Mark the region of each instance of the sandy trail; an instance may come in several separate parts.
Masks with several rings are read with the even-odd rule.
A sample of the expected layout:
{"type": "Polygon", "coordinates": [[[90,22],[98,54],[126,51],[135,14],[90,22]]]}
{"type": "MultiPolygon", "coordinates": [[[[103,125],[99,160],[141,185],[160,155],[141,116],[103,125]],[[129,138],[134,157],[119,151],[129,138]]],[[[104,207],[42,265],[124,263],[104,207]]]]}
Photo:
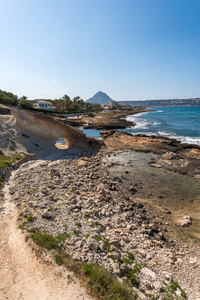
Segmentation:
{"type": "MultiPolygon", "coordinates": [[[[70,284],[66,276],[71,273],[67,271],[62,267],[44,263],[39,259],[37,258],[32,250],[25,241],[23,234],[17,225],[17,210],[16,206],[12,201],[12,196],[9,192],[9,187],[11,186],[15,176],[17,176],[17,171],[13,171],[12,175],[3,190],[4,196],[0,203],[0,299],[19,300],[32,300],[37,299],[41,300],[84,299],[91,299],[80,286],[77,280],[70,284]]],[[[26,168],[42,161],[38,162],[30,162],[26,164],[26,168]]],[[[22,169],[25,166],[21,166],[22,169]]]]}

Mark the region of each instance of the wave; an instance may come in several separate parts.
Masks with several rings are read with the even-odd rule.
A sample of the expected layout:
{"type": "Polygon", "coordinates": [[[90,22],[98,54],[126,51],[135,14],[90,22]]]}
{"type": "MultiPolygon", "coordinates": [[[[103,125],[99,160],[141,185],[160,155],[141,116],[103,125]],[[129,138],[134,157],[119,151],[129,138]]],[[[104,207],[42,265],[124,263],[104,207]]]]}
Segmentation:
{"type": "Polygon", "coordinates": [[[179,141],[182,143],[193,144],[200,145],[200,138],[198,137],[181,136],[176,135],[176,133],[175,133],[159,132],[159,135],[167,137],[178,140],[179,141]]]}
{"type": "Polygon", "coordinates": [[[200,147],[200,138],[198,137],[180,136],[176,135],[176,133],[172,132],[163,132],[165,131],[154,132],[148,131],[150,132],[144,132],[140,131],[142,132],[133,132],[130,134],[135,135],[140,134],[144,134],[148,136],[154,136],[167,137],[173,139],[175,139],[181,142],[181,143],[194,144],[199,145],[200,147]]]}
{"type": "Polygon", "coordinates": [[[142,116],[147,114],[149,112],[141,112],[143,113],[139,113],[135,115],[129,115],[124,118],[128,121],[136,122],[136,120],[142,116]]]}
{"type": "Polygon", "coordinates": [[[147,129],[152,126],[159,125],[162,123],[158,122],[150,122],[143,118],[141,118],[139,117],[143,115],[147,113],[139,113],[141,114],[137,114],[137,116],[133,115],[129,116],[126,117],[126,120],[129,121],[134,122],[136,125],[131,128],[134,129],[147,129]]]}
{"type": "Polygon", "coordinates": [[[133,127],[131,128],[136,129],[145,129],[153,125],[154,124],[149,122],[145,119],[143,118],[139,118],[147,114],[149,113],[147,112],[141,112],[143,113],[139,113],[136,115],[130,115],[125,118],[128,121],[134,122],[136,125],[133,127]]]}

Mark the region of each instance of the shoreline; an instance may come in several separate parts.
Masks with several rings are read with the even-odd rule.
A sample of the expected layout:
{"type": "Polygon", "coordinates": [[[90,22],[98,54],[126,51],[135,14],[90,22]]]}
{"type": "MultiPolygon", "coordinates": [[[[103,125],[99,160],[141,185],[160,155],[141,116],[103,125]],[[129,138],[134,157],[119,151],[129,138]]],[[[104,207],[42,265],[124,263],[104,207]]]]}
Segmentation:
{"type": "MultiPolygon", "coordinates": [[[[200,278],[199,272],[200,250],[198,244],[191,240],[186,242],[178,239],[173,241],[166,230],[167,226],[159,213],[150,202],[138,198],[137,193],[141,186],[136,177],[133,182],[126,179],[129,174],[127,169],[122,168],[122,172],[111,171],[113,167],[109,157],[120,151],[136,151],[146,153],[153,153],[157,154],[157,159],[151,161],[151,165],[155,168],[167,169],[171,172],[184,174],[199,180],[200,146],[183,144],[173,139],[141,136],[134,136],[124,133],[112,131],[103,131],[104,143],[98,151],[82,154],[63,157],[54,158],[38,160],[27,162],[17,169],[15,177],[7,181],[9,185],[9,193],[19,215],[19,225],[30,241],[32,234],[30,230],[40,231],[55,236],[62,236],[63,240],[59,242],[59,248],[73,258],[89,264],[94,263],[102,265],[123,283],[129,281],[128,272],[133,272],[140,285],[133,288],[134,298],[139,297],[145,299],[150,299],[163,296],[165,288],[163,281],[170,287],[173,282],[177,282],[181,285],[176,290],[177,294],[170,294],[171,299],[178,297],[182,300],[181,291],[185,290],[190,300],[195,300],[200,298],[198,282],[200,278]],[[136,273],[135,269],[138,265],[140,266],[136,273]],[[186,279],[185,272],[190,275],[186,279]]],[[[52,249],[50,253],[43,251],[43,257],[50,256],[50,262],[54,261],[57,250],[52,249]]],[[[40,250],[30,242],[35,252],[40,250]]],[[[68,151],[63,149],[63,156],[67,155],[68,151]]],[[[4,196],[1,192],[2,203],[4,203],[4,196]]]]}
{"type": "Polygon", "coordinates": [[[182,143],[195,144],[200,145],[200,133],[198,129],[199,128],[198,121],[198,116],[199,110],[195,110],[195,108],[191,107],[192,111],[188,110],[188,107],[183,107],[184,110],[171,110],[170,107],[157,107],[157,111],[154,111],[154,115],[148,113],[146,117],[142,116],[137,119],[137,116],[132,118],[128,118],[128,120],[136,122],[136,127],[127,131],[135,135],[136,134],[145,134],[149,136],[156,135],[154,136],[166,137],[180,141],[182,143]],[[192,118],[195,118],[193,123],[192,118]],[[181,124],[182,121],[183,127],[181,124]]]}
{"type": "Polygon", "coordinates": [[[66,120],[60,119],[58,120],[61,122],[65,124],[67,124],[78,127],[82,127],[85,129],[109,130],[114,129],[124,129],[134,125],[136,123],[125,120],[125,117],[131,114],[132,115],[147,111],[146,110],[146,108],[134,108],[130,110],[120,111],[111,111],[93,114],[95,115],[93,117],[89,117],[85,116],[81,118],[81,116],[79,119],[67,118],[66,120]]]}

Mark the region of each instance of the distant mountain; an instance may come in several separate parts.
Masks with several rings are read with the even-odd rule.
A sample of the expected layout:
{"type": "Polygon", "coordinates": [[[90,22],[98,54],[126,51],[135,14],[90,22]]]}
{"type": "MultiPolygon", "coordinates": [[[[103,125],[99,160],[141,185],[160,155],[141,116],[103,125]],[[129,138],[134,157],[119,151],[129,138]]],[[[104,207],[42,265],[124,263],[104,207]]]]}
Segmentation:
{"type": "Polygon", "coordinates": [[[93,104],[96,103],[101,104],[101,105],[111,101],[115,102],[115,100],[111,99],[107,94],[100,91],[97,93],[92,97],[85,101],[88,102],[89,102],[93,104]]]}
{"type": "Polygon", "coordinates": [[[154,107],[174,106],[200,106],[200,98],[191,98],[189,99],[175,99],[157,100],[145,100],[127,101],[123,101],[117,102],[120,104],[124,103],[128,105],[135,106],[154,107]]]}

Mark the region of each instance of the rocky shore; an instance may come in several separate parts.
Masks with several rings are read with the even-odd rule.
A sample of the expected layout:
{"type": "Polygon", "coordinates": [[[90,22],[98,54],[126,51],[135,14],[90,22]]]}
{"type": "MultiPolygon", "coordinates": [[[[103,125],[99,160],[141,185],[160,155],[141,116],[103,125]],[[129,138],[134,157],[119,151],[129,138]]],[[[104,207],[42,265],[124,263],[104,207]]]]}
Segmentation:
{"type": "MultiPolygon", "coordinates": [[[[101,133],[104,141],[88,144],[88,149],[76,151],[76,155],[64,150],[58,151],[48,157],[43,155],[32,161],[24,162],[5,184],[6,195],[4,191],[0,193],[1,201],[0,212],[4,212],[5,197],[9,197],[18,209],[18,224],[25,234],[32,248],[40,252],[31,240],[37,234],[41,237],[47,235],[51,237],[57,246],[48,252],[44,251],[42,257],[48,262],[54,262],[58,250],[71,257],[75,261],[103,266],[120,282],[131,288],[131,299],[158,299],[162,300],[173,299],[179,299],[200,300],[199,284],[200,280],[200,257],[199,238],[191,238],[184,242],[175,226],[186,226],[185,231],[192,220],[187,214],[182,221],[186,223],[169,227],[167,219],[162,216],[159,207],[159,203],[153,204],[150,200],[151,196],[150,191],[145,199],[138,197],[139,191],[143,188],[136,177],[129,179],[127,175],[129,171],[123,168],[123,163],[121,170],[116,172],[112,167],[116,165],[110,159],[111,155],[116,155],[121,151],[134,151],[157,154],[149,163],[152,168],[160,168],[173,173],[179,173],[183,176],[188,176],[197,181],[200,179],[200,146],[183,144],[177,141],[165,138],[138,136],[112,131],[105,131],[101,133]]],[[[13,120],[10,116],[5,118],[5,124],[9,123],[8,133],[12,136],[13,120]]],[[[88,119],[95,120],[92,128],[97,128],[102,121],[97,117],[88,119]]],[[[21,131],[16,131],[20,142],[22,137],[32,143],[21,131]]],[[[106,128],[106,119],[111,126],[111,116],[107,115],[101,128],[106,128]]],[[[119,124],[120,114],[113,123],[119,124]]],[[[172,213],[168,208],[164,208],[167,215],[172,213]]],[[[195,219],[196,229],[200,224],[195,219]]],[[[8,149],[12,153],[13,149],[8,149]]]]}
{"type": "MultiPolygon", "coordinates": [[[[83,262],[99,264],[105,266],[113,275],[123,282],[129,282],[133,287],[132,299],[182,299],[187,298],[193,300],[199,299],[199,284],[200,276],[199,272],[200,250],[194,245],[186,245],[180,241],[176,243],[168,239],[165,227],[158,215],[150,210],[148,206],[137,200],[137,191],[134,185],[122,184],[123,174],[116,174],[112,177],[109,171],[110,165],[108,152],[102,151],[92,156],[69,157],[58,160],[42,161],[37,165],[27,162],[16,174],[10,192],[19,210],[19,224],[23,230],[43,232],[60,238],[59,247],[74,258],[83,262]]],[[[52,258],[56,252],[52,250],[52,258]]]]}
{"type": "Polygon", "coordinates": [[[168,138],[153,136],[138,135],[134,136],[128,133],[116,131],[105,131],[100,133],[104,140],[105,146],[110,149],[117,150],[129,149],[130,150],[140,151],[146,153],[151,153],[158,154],[157,159],[151,161],[151,166],[163,168],[186,175],[186,174],[200,179],[200,146],[196,145],[187,144],[183,144],[177,140],[168,138]]]}
{"type": "Polygon", "coordinates": [[[123,129],[134,126],[135,124],[134,122],[128,121],[124,118],[127,117],[125,116],[132,115],[146,111],[146,109],[139,107],[135,107],[129,110],[119,111],[110,111],[101,113],[93,114],[93,116],[85,116],[77,118],[67,118],[66,120],[61,118],[59,120],[60,122],[74,126],[81,126],[85,129],[109,130],[112,129],[123,129]]]}

